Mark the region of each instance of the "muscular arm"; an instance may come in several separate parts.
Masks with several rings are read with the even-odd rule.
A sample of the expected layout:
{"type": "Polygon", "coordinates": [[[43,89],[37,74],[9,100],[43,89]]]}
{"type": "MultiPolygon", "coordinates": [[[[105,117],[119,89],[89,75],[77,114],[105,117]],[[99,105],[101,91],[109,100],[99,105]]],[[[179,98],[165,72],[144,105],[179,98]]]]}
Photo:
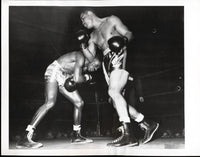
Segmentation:
{"type": "Polygon", "coordinates": [[[92,62],[96,55],[96,46],[92,40],[90,36],[90,38],[88,42],[88,47],[84,48],[83,46],[82,50],[84,55],[89,61],[90,62],[92,62]]]}
{"type": "Polygon", "coordinates": [[[128,26],[125,26],[119,18],[115,16],[112,16],[111,20],[114,25],[117,32],[123,36],[127,37],[129,42],[131,40],[133,39],[133,35],[131,31],[126,27],[128,26]]]}
{"type": "Polygon", "coordinates": [[[84,78],[82,72],[84,64],[84,58],[85,60],[84,56],[83,56],[80,54],[79,53],[76,57],[76,61],[74,69],[74,82],[79,83],[84,82],[84,78]]]}

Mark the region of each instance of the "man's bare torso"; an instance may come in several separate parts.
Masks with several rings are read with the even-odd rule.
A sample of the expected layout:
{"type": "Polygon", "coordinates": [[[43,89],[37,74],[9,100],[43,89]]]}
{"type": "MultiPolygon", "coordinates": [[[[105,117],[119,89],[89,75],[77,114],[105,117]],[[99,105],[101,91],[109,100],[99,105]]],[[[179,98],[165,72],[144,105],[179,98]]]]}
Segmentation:
{"type": "Polygon", "coordinates": [[[64,71],[65,72],[69,74],[73,74],[75,68],[75,64],[79,58],[80,59],[81,57],[85,57],[78,51],[72,51],[74,52],[67,53],[64,55],[58,58],[57,61],[60,65],[64,71]]]}
{"type": "Polygon", "coordinates": [[[98,28],[99,29],[94,30],[91,35],[92,40],[98,48],[104,51],[107,47],[108,49],[108,45],[107,43],[108,39],[109,39],[114,36],[118,35],[120,34],[116,31],[115,27],[115,23],[114,25],[111,21],[113,17],[114,16],[109,16],[111,17],[107,17],[102,19],[103,20],[102,22],[98,28]]]}

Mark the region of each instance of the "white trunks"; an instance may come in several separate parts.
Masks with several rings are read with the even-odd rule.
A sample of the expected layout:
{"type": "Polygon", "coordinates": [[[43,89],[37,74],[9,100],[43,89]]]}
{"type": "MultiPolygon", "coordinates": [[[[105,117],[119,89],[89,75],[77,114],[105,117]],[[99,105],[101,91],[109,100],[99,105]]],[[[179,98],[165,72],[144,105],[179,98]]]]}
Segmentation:
{"type": "Polygon", "coordinates": [[[56,60],[48,66],[44,75],[45,80],[49,82],[53,82],[57,81],[59,86],[64,86],[65,81],[68,77],[69,78],[70,75],[64,72],[63,68],[61,67],[59,63],[56,60]]]}

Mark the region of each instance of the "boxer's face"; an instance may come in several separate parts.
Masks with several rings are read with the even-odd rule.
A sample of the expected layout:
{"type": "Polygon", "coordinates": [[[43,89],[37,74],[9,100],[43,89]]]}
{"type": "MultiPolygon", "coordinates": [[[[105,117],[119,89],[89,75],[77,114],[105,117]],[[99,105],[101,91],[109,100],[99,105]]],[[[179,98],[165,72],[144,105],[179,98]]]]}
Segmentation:
{"type": "Polygon", "coordinates": [[[93,28],[92,15],[88,15],[87,13],[82,13],[81,15],[81,19],[83,26],[87,28],[88,29],[89,29],[93,28]]]}
{"type": "Polygon", "coordinates": [[[99,61],[95,61],[91,63],[88,65],[88,71],[92,72],[98,70],[100,67],[100,62],[99,61]]]}

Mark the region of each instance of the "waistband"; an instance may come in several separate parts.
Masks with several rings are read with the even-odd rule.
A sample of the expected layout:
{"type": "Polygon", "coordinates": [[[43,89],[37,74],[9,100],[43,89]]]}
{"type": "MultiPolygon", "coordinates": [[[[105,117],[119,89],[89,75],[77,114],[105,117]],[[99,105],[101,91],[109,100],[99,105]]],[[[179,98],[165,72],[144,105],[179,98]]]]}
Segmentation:
{"type": "Polygon", "coordinates": [[[110,48],[106,48],[103,52],[104,57],[105,56],[111,51],[110,48]]]}

